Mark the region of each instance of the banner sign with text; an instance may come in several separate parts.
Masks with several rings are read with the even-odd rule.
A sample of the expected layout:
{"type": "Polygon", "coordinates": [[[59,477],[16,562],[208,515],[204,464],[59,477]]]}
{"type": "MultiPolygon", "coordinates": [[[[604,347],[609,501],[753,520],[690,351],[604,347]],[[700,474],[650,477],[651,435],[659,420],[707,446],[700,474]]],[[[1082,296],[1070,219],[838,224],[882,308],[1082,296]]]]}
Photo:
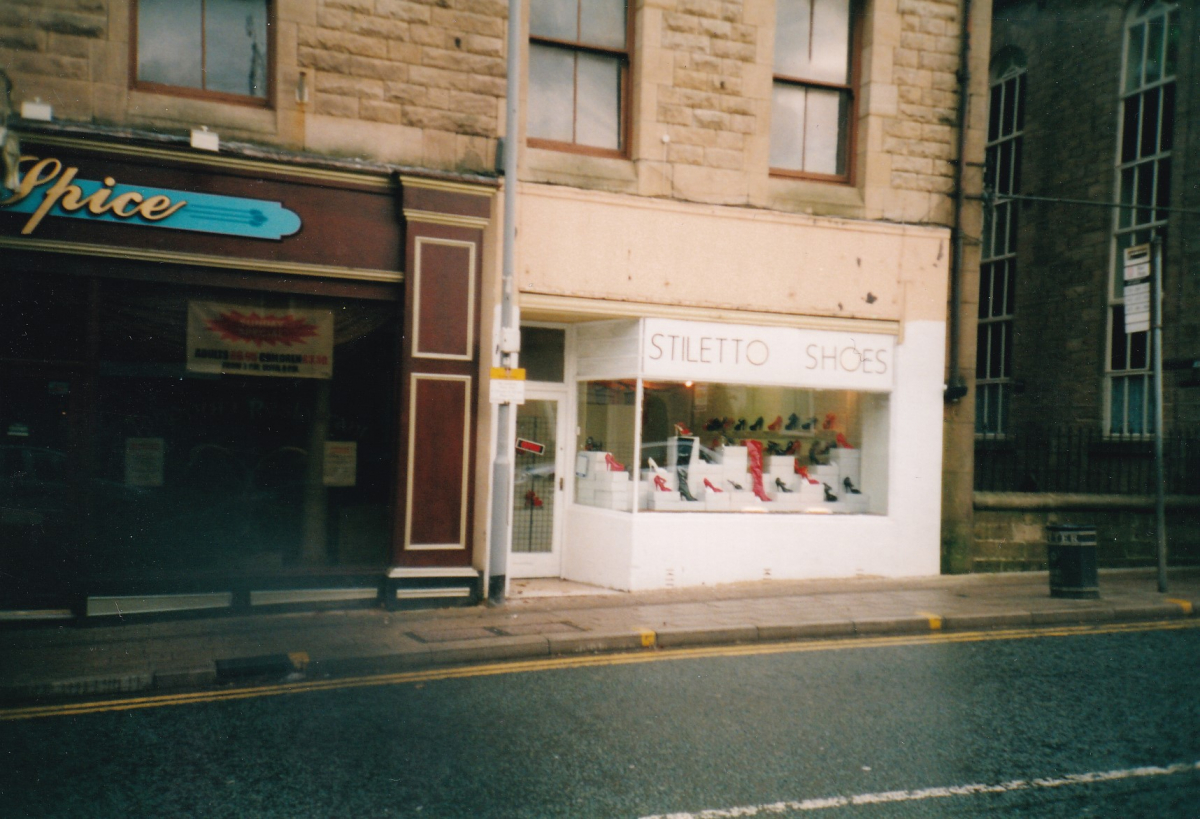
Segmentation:
{"type": "Polygon", "coordinates": [[[653,318],[642,319],[642,374],[654,378],[700,381],[714,383],[741,383],[889,392],[894,385],[895,337],[883,334],[742,325],[653,318]]]}
{"type": "Polygon", "coordinates": [[[190,301],[188,307],[187,350],[187,371],[214,374],[233,374],[327,379],[332,378],[334,337],[333,317],[329,311],[291,308],[257,308],[208,302],[190,301]]]}
{"type": "Polygon", "coordinates": [[[67,166],[56,158],[21,157],[22,174],[16,189],[11,191],[0,187],[0,209],[31,215],[20,231],[22,235],[31,235],[46,216],[60,217],[274,240],[297,233],[301,226],[300,217],[277,202],[184,191],[119,184],[111,175],[102,181],[75,178],[79,169],[67,166]]]}

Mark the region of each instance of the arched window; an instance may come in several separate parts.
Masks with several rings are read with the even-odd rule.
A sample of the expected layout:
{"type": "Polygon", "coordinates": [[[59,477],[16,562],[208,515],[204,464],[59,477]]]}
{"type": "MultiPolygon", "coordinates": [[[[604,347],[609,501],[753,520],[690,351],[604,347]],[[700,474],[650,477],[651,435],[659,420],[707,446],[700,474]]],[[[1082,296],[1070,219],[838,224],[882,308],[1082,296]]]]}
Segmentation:
{"type": "MultiPolygon", "coordinates": [[[[1001,201],[986,211],[982,241],[977,341],[976,384],[976,434],[1003,435],[1009,430],[1013,347],[1013,318],[1015,305],[1017,209],[1011,201],[1001,201]]],[[[1022,135],[1024,126],[1026,63],[1023,55],[1016,49],[1004,48],[995,56],[991,72],[989,117],[985,169],[985,186],[994,196],[1002,197],[1020,192],[1022,135]]]]}
{"type": "Polygon", "coordinates": [[[1138,206],[1116,210],[1109,292],[1109,340],[1106,367],[1106,428],[1109,435],[1144,435],[1153,433],[1154,407],[1149,330],[1138,325],[1126,327],[1126,287],[1123,273],[1125,248],[1149,243],[1155,234],[1165,238],[1167,214],[1159,209],[1170,206],[1171,157],[1175,119],[1176,68],[1180,33],[1178,4],[1159,0],[1143,0],[1131,6],[1124,29],[1123,62],[1120,85],[1121,113],[1117,161],[1117,194],[1119,203],[1138,206]]]}

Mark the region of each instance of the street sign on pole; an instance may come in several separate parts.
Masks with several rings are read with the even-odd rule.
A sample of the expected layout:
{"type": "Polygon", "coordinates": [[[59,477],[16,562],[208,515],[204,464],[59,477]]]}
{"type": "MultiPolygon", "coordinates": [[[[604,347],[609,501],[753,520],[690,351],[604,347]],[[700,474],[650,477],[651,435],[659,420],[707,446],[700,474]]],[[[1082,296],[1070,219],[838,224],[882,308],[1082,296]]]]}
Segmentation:
{"type": "Polygon", "coordinates": [[[1150,331],[1151,317],[1151,245],[1143,244],[1126,248],[1123,253],[1124,271],[1124,296],[1125,334],[1150,331]]]}

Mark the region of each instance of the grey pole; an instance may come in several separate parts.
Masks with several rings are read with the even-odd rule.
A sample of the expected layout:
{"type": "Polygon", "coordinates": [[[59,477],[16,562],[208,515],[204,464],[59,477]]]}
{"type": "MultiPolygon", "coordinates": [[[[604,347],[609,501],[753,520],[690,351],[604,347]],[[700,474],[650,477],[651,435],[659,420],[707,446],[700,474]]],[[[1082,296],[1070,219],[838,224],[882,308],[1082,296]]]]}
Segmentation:
{"type": "MultiPolygon", "coordinates": [[[[520,53],[522,44],[520,18],[521,0],[508,0],[508,14],[506,108],[505,136],[502,143],[504,184],[502,286],[499,336],[501,365],[509,369],[517,365],[519,347],[514,306],[515,253],[517,204],[517,161],[519,138],[520,53]]],[[[508,403],[497,404],[496,452],[493,464],[489,548],[489,578],[488,599],[494,603],[504,603],[512,501],[513,442],[511,438],[512,405],[508,403]]]]}
{"type": "Polygon", "coordinates": [[[1152,238],[1153,259],[1152,282],[1152,342],[1155,420],[1154,450],[1156,482],[1156,526],[1158,577],[1158,588],[1160,592],[1167,592],[1167,537],[1165,507],[1165,485],[1163,439],[1164,435],[1162,329],[1162,239],[1156,230],[1152,238]]]}

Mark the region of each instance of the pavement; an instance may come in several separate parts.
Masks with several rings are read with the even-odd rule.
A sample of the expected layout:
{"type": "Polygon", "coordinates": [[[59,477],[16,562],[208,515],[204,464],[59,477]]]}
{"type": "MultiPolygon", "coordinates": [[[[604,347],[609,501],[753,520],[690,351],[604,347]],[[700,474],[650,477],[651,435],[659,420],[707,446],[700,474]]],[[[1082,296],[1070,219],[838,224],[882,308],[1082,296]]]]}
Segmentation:
{"type": "Polygon", "coordinates": [[[1168,593],[1159,593],[1154,569],[1101,570],[1098,600],[1051,597],[1047,572],[962,575],[899,579],[863,578],[816,581],[768,581],[632,593],[615,592],[559,581],[519,581],[503,605],[404,611],[364,609],[179,619],[58,622],[0,626],[0,703],[21,704],[67,697],[199,690],[252,681],[313,679],[406,671],[441,666],[592,653],[662,650],[678,647],[1061,625],[1186,618],[1200,615],[1200,568],[1179,568],[1168,573],[1168,593]]]}

